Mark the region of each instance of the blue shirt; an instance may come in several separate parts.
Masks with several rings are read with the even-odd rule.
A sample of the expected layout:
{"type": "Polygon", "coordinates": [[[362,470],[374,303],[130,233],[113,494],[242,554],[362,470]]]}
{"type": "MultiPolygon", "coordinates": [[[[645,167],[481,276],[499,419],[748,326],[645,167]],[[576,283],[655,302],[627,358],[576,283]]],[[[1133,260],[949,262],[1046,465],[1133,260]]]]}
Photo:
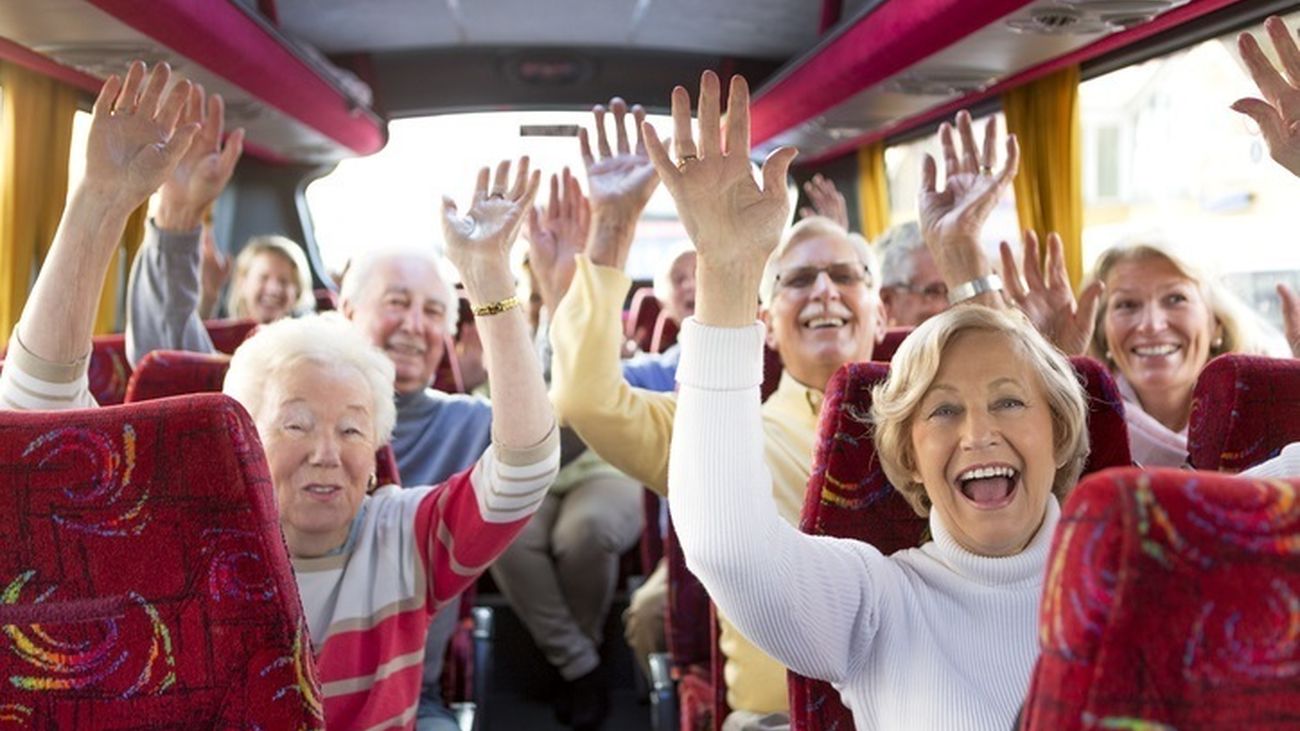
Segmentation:
{"type": "Polygon", "coordinates": [[[635,357],[622,363],[625,379],[631,386],[657,392],[673,392],[676,386],[675,375],[681,352],[680,346],[676,344],[659,354],[639,354],[635,357]]]}

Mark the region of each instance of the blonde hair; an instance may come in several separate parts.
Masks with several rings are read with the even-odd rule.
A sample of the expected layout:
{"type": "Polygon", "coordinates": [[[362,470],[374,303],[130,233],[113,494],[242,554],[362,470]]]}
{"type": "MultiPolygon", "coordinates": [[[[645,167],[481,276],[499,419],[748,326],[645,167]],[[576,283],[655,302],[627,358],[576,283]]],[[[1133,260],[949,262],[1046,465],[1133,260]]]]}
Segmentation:
{"type": "MultiPolygon", "coordinates": [[[[1222,339],[1217,346],[1211,343],[1209,359],[1227,353],[1242,353],[1256,355],[1272,355],[1268,346],[1263,323],[1243,302],[1219,282],[1172,252],[1167,245],[1152,240],[1119,245],[1106,251],[1099,258],[1085,285],[1098,281],[1104,282],[1115,267],[1121,263],[1149,259],[1164,259],[1181,275],[1196,284],[1210,312],[1222,330],[1222,339]]],[[[1104,330],[1104,324],[1111,293],[1103,292],[1097,311],[1094,330],[1089,348],[1090,354],[1114,368],[1113,360],[1108,356],[1109,347],[1104,330]]]]}
{"type": "Polygon", "coordinates": [[[284,319],[262,326],[235,351],[223,384],[222,392],[238,401],[258,422],[268,383],[282,372],[304,361],[322,364],[339,364],[353,367],[364,377],[373,398],[371,411],[376,445],[386,444],[390,439],[396,417],[394,398],[395,367],[390,359],[366,338],[364,333],[337,312],[284,319]]]}
{"type": "Polygon", "coordinates": [[[779,263],[789,251],[802,242],[817,238],[829,237],[841,239],[849,243],[868,272],[867,286],[875,291],[879,285],[879,267],[874,254],[865,238],[858,234],[849,232],[843,227],[827,218],[819,216],[811,216],[787,229],[780,242],[767,260],[760,284],[760,302],[765,307],[770,307],[775,295],[779,263]]]}
{"type": "Polygon", "coordinates": [[[1054,457],[1058,466],[1051,490],[1062,499],[1079,479],[1089,452],[1086,396],[1069,361],[1036,330],[1018,310],[1000,311],[977,305],[954,307],[923,322],[905,339],[893,357],[889,377],[873,389],[872,417],[876,450],[886,476],[920,516],[928,514],[930,502],[922,484],[912,479],[918,468],[910,431],[914,417],[941,367],[945,348],[957,336],[970,330],[1005,334],[1042,380],[1052,421],[1054,457]]]}
{"type": "Polygon", "coordinates": [[[314,311],[315,301],[310,268],[301,247],[287,237],[276,235],[263,235],[250,238],[235,260],[234,272],[230,291],[232,295],[229,309],[232,316],[239,318],[247,318],[252,316],[240,293],[242,283],[257,256],[266,253],[276,254],[288,260],[294,270],[298,291],[296,300],[291,309],[292,313],[304,313],[314,311]]]}

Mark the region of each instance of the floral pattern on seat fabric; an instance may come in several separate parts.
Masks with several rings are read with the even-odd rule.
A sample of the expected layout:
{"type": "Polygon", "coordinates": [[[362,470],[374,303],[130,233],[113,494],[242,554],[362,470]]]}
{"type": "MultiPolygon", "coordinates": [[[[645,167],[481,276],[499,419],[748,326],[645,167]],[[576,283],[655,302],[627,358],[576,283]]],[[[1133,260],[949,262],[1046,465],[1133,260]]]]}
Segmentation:
{"type": "Polygon", "coordinates": [[[199,395],[181,399],[91,410],[0,414],[0,600],[0,715],[30,728],[233,728],[322,729],[324,724],[320,693],[295,583],[279,527],[269,474],[253,424],[240,405],[221,395],[199,395]]]}
{"type": "Polygon", "coordinates": [[[1023,716],[1023,728],[1029,731],[1067,731],[1111,728],[1281,731],[1300,727],[1300,504],[1296,481],[1260,481],[1187,471],[1126,469],[1107,471],[1083,481],[1066,503],[1052,548],[1040,614],[1040,654],[1023,716]]]}

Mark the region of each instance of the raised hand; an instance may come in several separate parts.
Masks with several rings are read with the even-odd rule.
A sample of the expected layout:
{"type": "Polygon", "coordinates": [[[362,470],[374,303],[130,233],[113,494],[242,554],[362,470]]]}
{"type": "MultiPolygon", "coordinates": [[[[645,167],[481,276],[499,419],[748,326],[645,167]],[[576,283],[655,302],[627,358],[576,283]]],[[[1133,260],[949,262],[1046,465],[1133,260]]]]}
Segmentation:
{"type": "Polygon", "coordinates": [[[800,208],[800,217],[805,218],[817,215],[824,217],[838,224],[848,230],[848,221],[847,204],[844,196],[838,189],[834,182],[818,173],[810,180],[804,183],[804,190],[812,204],[812,208],[806,207],[800,208]]]}
{"type": "Polygon", "coordinates": [[[201,125],[199,131],[178,163],[161,187],[158,223],[163,229],[190,230],[200,224],[203,212],[213,204],[227,184],[242,152],[244,131],[238,128],[222,143],[224,120],[224,103],[222,97],[216,94],[206,98],[201,86],[195,85],[188,96],[181,122],[201,125]]]}
{"type": "Polygon", "coordinates": [[[922,234],[940,270],[950,287],[988,273],[988,265],[979,244],[979,236],[984,224],[1017,172],[1019,160],[1019,148],[1014,134],[1009,136],[1006,143],[1006,161],[1002,168],[994,172],[996,161],[996,122],[991,119],[986,126],[982,148],[977,148],[970,115],[964,109],[956,116],[956,133],[961,139],[961,152],[957,149],[953,127],[945,122],[939,129],[945,165],[944,190],[937,190],[937,165],[932,156],[926,154],[923,164],[922,187],[919,199],[919,215],[922,234]]]}
{"type": "Polygon", "coordinates": [[[1102,282],[1094,282],[1085,289],[1077,303],[1069,283],[1061,238],[1054,232],[1049,234],[1047,256],[1040,270],[1041,252],[1037,235],[1032,231],[1026,231],[1024,237],[1024,278],[1022,278],[1009,244],[1003,241],[1000,248],[1006,292],[1015,304],[1022,310],[1041,333],[1067,355],[1085,355],[1095,327],[1095,320],[1103,288],[1102,282]]]}
{"type": "Polygon", "coordinates": [[[1257,123],[1269,148],[1271,157],[1294,175],[1300,176],[1300,48],[1281,18],[1274,16],[1266,20],[1265,27],[1280,58],[1285,76],[1270,62],[1254,37],[1244,32],[1238,38],[1239,49],[1250,73],[1264,99],[1244,98],[1233,103],[1232,109],[1250,117],[1257,123]]]}
{"type": "Polygon", "coordinates": [[[711,70],[701,76],[699,99],[699,141],[692,136],[690,95],[681,85],[673,90],[671,100],[675,150],[678,163],[674,164],[651,126],[643,125],[648,153],[675,202],[681,220],[702,261],[733,264],[759,272],[778,243],[790,211],[784,180],[797,151],[787,146],[774,151],[761,166],[762,188],[750,168],[749,89],[743,77],[732,76],[729,93],[728,114],[725,136],[721,130],[720,80],[711,70]]]}
{"type": "Polygon", "coordinates": [[[615,146],[611,148],[605,125],[606,108],[599,105],[593,108],[599,158],[593,155],[588,131],[584,128],[579,132],[580,150],[587,173],[591,208],[596,230],[590,241],[588,253],[594,263],[619,268],[624,266],[634,235],[636,223],[659,182],[659,176],[647,156],[642,128],[646,111],[639,105],[632,106],[631,113],[635,130],[635,147],[630,144],[626,123],[629,110],[623,99],[615,97],[610,103],[615,131],[615,146]]]}
{"type": "Polygon", "coordinates": [[[180,81],[164,94],[170,79],[170,68],[165,64],[159,64],[146,76],[146,65],[136,60],[124,77],[110,76],[103,85],[93,107],[93,118],[87,144],[87,161],[82,185],[103,195],[129,211],[144,202],[163,182],[179,162],[198,130],[199,124],[187,123],[177,126],[190,92],[190,82],[180,81]]]}
{"type": "Polygon", "coordinates": [[[582,252],[588,237],[591,219],[590,204],[583,194],[579,183],[566,166],[560,176],[551,175],[549,201],[545,207],[535,206],[529,210],[525,234],[529,242],[529,260],[536,277],[544,304],[551,313],[569,288],[576,270],[575,255],[582,252]]]}
{"type": "Polygon", "coordinates": [[[540,181],[540,172],[529,172],[529,157],[520,158],[514,182],[510,184],[510,161],[498,163],[494,178],[486,167],[479,171],[469,211],[461,217],[454,201],[445,195],[443,199],[443,229],[447,255],[458,270],[472,302],[478,304],[503,300],[513,295],[515,289],[514,278],[509,265],[509,252],[533,203],[540,181]]]}

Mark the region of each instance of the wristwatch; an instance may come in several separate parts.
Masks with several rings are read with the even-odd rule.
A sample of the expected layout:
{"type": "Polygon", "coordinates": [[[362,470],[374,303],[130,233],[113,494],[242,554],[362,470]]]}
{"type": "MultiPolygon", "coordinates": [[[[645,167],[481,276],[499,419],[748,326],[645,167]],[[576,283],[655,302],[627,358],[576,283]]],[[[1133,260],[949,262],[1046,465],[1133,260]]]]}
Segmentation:
{"type": "Polygon", "coordinates": [[[949,290],[948,295],[949,304],[954,305],[973,298],[985,293],[1003,290],[1003,282],[997,274],[991,274],[968,281],[949,290]]]}

